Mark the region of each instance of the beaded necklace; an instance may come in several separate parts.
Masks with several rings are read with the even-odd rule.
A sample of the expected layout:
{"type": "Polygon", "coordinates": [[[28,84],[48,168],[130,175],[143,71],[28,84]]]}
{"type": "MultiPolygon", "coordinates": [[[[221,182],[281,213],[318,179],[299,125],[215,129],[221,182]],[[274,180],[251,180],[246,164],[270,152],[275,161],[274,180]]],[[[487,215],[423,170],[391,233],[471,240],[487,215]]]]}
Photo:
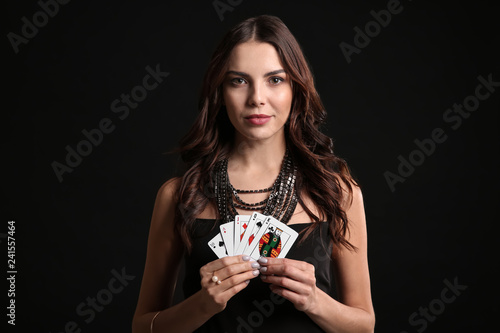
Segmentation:
{"type": "Polygon", "coordinates": [[[233,221],[238,213],[235,208],[253,211],[260,211],[265,215],[269,215],[274,217],[284,223],[289,221],[297,205],[297,198],[295,188],[295,184],[297,169],[287,149],[282,164],[280,172],[273,185],[269,188],[254,190],[243,190],[234,188],[230,182],[227,171],[228,160],[227,158],[219,162],[215,168],[216,173],[214,190],[219,214],[223,223],[233,221]],[[270,193],[268,198],[256,203],[249,203],[242,200],[239,194],[256,193],[266,193],[270,193]]]}

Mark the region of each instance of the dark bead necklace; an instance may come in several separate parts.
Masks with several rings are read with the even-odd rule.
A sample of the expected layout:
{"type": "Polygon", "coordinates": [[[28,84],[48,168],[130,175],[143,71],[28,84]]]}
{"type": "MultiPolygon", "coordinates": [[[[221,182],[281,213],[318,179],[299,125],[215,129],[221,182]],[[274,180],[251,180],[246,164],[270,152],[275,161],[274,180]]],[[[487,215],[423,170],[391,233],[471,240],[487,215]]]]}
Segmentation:
{"type": "Polygon", "coordinates": [[[215,168],[216,172],[215,183],[215,194],[218,211],[223,223],[233,221],[238,213],[235,208],[252,211],[260,211],[265,215],[271,215],[285,224],[289,221],[297,205],[297,198],[295,188],[295,183],[297,170],[287,148],[280,172],[273,185],[269,188],[254,190],[247,190],[235,189],[228,179],[227,168],[228,160],[224,159],[217,164],[215,168]],[[250,203],[243,201],[238,194],[257,193],[266,193],[270,193],[268,198],[256,203],[250,203]]]}

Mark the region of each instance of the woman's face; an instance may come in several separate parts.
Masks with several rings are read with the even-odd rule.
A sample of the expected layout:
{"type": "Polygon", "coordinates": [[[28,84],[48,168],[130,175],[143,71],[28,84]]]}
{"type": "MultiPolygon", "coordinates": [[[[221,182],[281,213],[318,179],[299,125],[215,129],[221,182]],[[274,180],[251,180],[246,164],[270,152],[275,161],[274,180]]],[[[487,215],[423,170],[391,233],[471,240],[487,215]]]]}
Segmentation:
{"type": "Polygon", "coordinates": [[[265,140],[275,138],[279,136],[284,136],[284,125],[289,116],[292,102],[292,90],[289,77],[285,72],[276,50],[271,44],[251,41],[237,45],[232,51],[229,59],[228,70],[223,85],[223,98],[229,118],[236,130],[237,139],[258,140],[265,140]]]}

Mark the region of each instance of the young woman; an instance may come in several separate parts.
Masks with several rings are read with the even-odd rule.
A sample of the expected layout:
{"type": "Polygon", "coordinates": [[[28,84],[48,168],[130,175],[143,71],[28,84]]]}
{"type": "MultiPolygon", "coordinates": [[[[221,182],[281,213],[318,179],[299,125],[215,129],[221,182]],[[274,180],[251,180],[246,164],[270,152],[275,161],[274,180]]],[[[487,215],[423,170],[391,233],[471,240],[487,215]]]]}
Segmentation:
{"type": "Polygon", "coordinates": [[[345,162],[334,155],[331,140],[317,129],[325,121],[326,113],[314,86],[312,73],[295,38],[279,18],[265,15],[245,20],[230,30],[215,51],[204,79],[200,102],[200,112],[193,127],[181,143],[181,153],[187,167],[183,176],[166,182],[158,192],[151,223],[145,268],[139,299],[133,322],[133,333],[160,332],[373,332],[375,319],[372,305],[367,257],[366,225],[361,191],[350,175],[345,162]],[[236,214],[250,214],[255,211],[274,216],[298,232],[299,236],[286,258],[262,258],[256,261],[245,255],[229,256],[218,259],[207,244],[219,231],[219,225],[233,220],[236,214]],[[176,282],[182,282],[186,299],[175,305],[171,305],[176,282]],[[182,257],[186,260],[185,281],[176,281],[182,257]]]}

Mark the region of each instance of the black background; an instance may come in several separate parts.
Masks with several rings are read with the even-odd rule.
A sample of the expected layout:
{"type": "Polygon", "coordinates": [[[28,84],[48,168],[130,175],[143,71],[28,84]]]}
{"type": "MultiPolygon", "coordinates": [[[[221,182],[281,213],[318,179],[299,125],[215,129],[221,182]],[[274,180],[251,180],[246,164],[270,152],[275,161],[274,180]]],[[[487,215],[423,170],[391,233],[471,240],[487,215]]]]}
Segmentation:
{"type": "Polygon", "coordinates": [[[362,29],[372,18],[369,11],[386,9],[388,1],[243,1],[219,17],[211,1],[72,1],[59,7],[59,12],[15,53],[6,35],[10,32],[21,34],[23,15],[31,21],[34,14],[41,10],[36,1],[4,3],[4,82],[2,147],[5,208],[2,223],[2,251],[7,252],[7,221],[16,220],[16,332],[63,332],[67,322],[74,321],[83,332],[129,332],[139,290],[145,256],[149,223],[156,192],[163,182],[175,174],[178,158],[164,153],[174,148],[195,117],[202,77],[216,44],[230,27],[248,17],[265,13],[279,16],[298,39],[313,70],[317,88],[330,116],[325,131],[334,138],[336,153],[346,159],[363,188],[369,236],[369,254],[373,300],[377,317],[377,332],[480,332],[493,322],[498,310],[496,213],[499,160],[499,87],[455,130],[442,119],[446,110],[475,92],[479,75],[500,81],[499,9],[490,1],[445,2],[401,1],[402,10],[348,64],[339,47],[340,42],[353,43],[355,25],[362,29]],[[84,137],[80,131],[95,129],[103,118],[110,118],[115,127],[71,173],[65,173],[60,183],[51,166],[54,160],[64,164],[66,144],[74,148],[84,137]],[[383,175],[387,171],[397,173],[399,154],[406,158],[417,148],[413,141],[429,138],[434,128],[442,128],[447,137],[404,182],[396,184],[392,192],[383,175]],[[141,83],[148,67],[157,67],[171,74],[122,120],[110,108],[111,102],[141,83]],[[108,286],[113,270],[135,276],[88,324],[75,308],[108,286]],[[409,324],[409,315],[441,297],[445,279],[468,287],[426,326],[409,324]]]}

